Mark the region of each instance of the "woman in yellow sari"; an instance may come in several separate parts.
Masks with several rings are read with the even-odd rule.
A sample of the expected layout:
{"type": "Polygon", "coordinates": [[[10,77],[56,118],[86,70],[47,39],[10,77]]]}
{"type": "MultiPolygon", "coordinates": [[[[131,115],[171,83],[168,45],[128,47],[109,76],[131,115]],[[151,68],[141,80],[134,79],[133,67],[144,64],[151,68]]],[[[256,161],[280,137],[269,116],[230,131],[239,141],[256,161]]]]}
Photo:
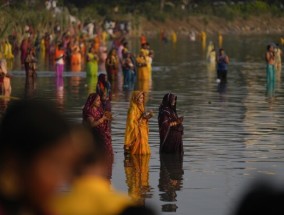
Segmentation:
{"type": "Polygon", "coordinates": [[[138,80],[145,80],[149,81],[150,79],[149,63],[147,57],[148,54],[145,51],[141,50],[139,55],[136,59],[138,68],[138,80]]]}
{"type": "Polygon", "coordinates": [[[128,112],[127,122],[126,127],[124,148],[126,153],[135,154],[150,154],[150,148],[148,142],[148,135],[149,131],[148,124],[148,120],[153,116],[152,112],[145,112],[144,104],[145,98],[144,92],[138,91],[134,91],[132,94],[131,98],[130,105],[128,112]]]}

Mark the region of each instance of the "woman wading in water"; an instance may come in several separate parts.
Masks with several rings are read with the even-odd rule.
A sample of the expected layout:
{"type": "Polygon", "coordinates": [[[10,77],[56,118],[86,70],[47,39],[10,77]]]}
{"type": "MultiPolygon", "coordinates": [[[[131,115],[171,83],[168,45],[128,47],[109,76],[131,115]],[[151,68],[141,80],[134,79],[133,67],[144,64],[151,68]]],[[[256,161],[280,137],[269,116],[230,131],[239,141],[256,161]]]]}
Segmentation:
{"type": "Polygon", "coordinates": [[[182,154],[183,152],[183,143],[182,139],[183,131],[183,127],[182,123],[183,121],[183,117],[179,117],[176,110],[176,106],[177,96],[171,93],[169,93],[164,96],[161,106],[160,104],[158,120],[159,124],[160,142],[160,152],[163,153],[178,153],[182,154]]]}

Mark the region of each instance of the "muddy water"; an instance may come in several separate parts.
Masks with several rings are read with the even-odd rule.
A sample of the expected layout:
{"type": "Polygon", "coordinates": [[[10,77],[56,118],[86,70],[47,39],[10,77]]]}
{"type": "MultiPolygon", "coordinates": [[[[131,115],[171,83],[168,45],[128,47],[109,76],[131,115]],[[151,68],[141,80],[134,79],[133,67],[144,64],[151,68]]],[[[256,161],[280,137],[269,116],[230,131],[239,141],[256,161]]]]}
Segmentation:
{"type": "MultiPolygon", "coordinates": [[[[284,148],[283,123],[284,95],[283,85],[281,79],[281,72],[277,71],[277,79],[275,89],[266,90],[265,66],[263,57],[267,43],[278,38],[268,36],[251,37],[224,37],[224,47],[231,59],[227,85],[217,86],[214,65],[210,65],[205,59],[206,51],[199,42],[190,42],[185,39],[179,40],[175,47],[172,43],[164,44],[154,38],[150,42],[155,52],[155,58],[153,64],[153,83],[139,83],[139,88],[149,92],[147,99],[147,107],[156,113],[155,117],[150,121],[150,144],[152,152],[151,156],[124,157],[123,150],[123,143],[127,109],[129,104],[129,92],[123,92],[119,86],[114,94],[112,105],[115,116],[112,126],[113,147],[115,152],[115,160],[113,165],[111,182],[118,189],[129,193],[133,198],[137,198],[147,205],[152,205],[159,213],[174,212],[178,214],[213,215],[228,214],[235,206],[239,196],[250,182],[259,177],[266,177],[278,180],[284,179],[284,148]],[[163,96],[166,92],[172,92],[178,95],[178,112],[185,117],[184,147],[186,152],[183,157],[159,155],[159,140],[157,124],[157,110],[163,96]]],[[[18,67],[13,71],[12,88],[12,97],[39,96],[56,101],[58,105],[72,121],[81,122],[81,109],[87,96],[94,88],[96,80],[86,80],[84,72],[66,72],[63,79],[56,79],[48,62],[41,61],[37,82],[33,84],[25,83],[24,73],[18,67]]],[[[132,42],[132,48],[137,50],[137,43],[132,42]]],[[[1,98],[1,106],[5,105],[5,101],[1,98]]]]}

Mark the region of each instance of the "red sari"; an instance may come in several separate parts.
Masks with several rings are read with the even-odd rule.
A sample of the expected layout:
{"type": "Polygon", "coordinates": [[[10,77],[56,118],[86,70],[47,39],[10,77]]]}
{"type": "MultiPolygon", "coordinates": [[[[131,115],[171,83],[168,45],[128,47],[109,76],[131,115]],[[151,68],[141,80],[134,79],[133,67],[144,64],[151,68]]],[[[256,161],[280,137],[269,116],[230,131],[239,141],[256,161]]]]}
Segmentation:
{"type": "MultiPolygon", "coordinates": [[[[98,145],[101,145],[106,156],[107,156],[107,160],[109,172],[107,177],[110,178],[112,173],[113,153],[111,134],[111,125],[109,121],[104,121],[104,122],[94,127],[91,127],[91,129],[94,139],[98,145]]],[[[93,118],[95,122],[96,121],[100,120],[103,116],[104,115],[104,111],[102,107],[94,109],[93,104],[96,99],[98,95],[99,96],[97,93],[91,93],[93,94],[90,94],[85,105],[83,109],[83,121],[86,123],[89,117],[93,118]]]]}

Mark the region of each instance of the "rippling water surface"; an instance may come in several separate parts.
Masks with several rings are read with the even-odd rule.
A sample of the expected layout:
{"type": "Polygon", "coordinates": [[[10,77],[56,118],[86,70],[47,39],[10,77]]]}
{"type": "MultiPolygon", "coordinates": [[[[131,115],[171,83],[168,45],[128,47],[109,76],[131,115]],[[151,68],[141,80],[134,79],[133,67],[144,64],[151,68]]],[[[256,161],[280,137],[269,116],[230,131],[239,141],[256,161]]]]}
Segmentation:
{"type": "MultiPolygon", "coordinates": [[[[284,110],[283,87],[281,79],[281,72],[277,72],[277,80],[275,92],[267,92],[266,88],[264,54],[267,43],[279,37],[264,36],[260,37],[224,37],[224,47],[231,59],[227,86],[217,87],[214,66],[207,63],[205,59],[206,50],[202,49],[200,42],[192,42],[182,39],[174,46],[170,43],[164,44],[154,39],[150,41],[155,53],[153,65],[153,79],[152,84],[139,83],[139,87],[149,92],[147,106],[156,112],[164,94],[170,91],[178,95],[178,112],[185,117],[184,149],[186,154],[182,157],[159,155],[159,140],[157,124],[157,114],[150,122],[150,144],[152,152],[151,156],[125,158],[123,152],[123,143],[129,95],[118,88],[113,99],[113,111],[116,117],[112,125],[112,133],[115,156],[112,173],[112,184],[118,189],[129,193],[133,198],[141,198],[141,201],[154,206],[160,213],[174,212],[178,214],[211,215],[229,214],[236,204],[239,196],[245,188],[247,183],[258,177],[284,179],[284,137],[283,108],[284,110]]],[[[42,96],[56,101],[58,105],[72,121],[81,122],[81,109],[88,95],[95,85],[95,80],[86,80],[84,72],[66,72],[63,80],[56,80],[47,62],[41,62],[36,85],[26,85],[23,71],[17,69],[13,70],[12,89],[12,97],[37,96],[42,96]]],[[[132,42],[133,49],[137,49],[137,44],[132,42]]]]}

